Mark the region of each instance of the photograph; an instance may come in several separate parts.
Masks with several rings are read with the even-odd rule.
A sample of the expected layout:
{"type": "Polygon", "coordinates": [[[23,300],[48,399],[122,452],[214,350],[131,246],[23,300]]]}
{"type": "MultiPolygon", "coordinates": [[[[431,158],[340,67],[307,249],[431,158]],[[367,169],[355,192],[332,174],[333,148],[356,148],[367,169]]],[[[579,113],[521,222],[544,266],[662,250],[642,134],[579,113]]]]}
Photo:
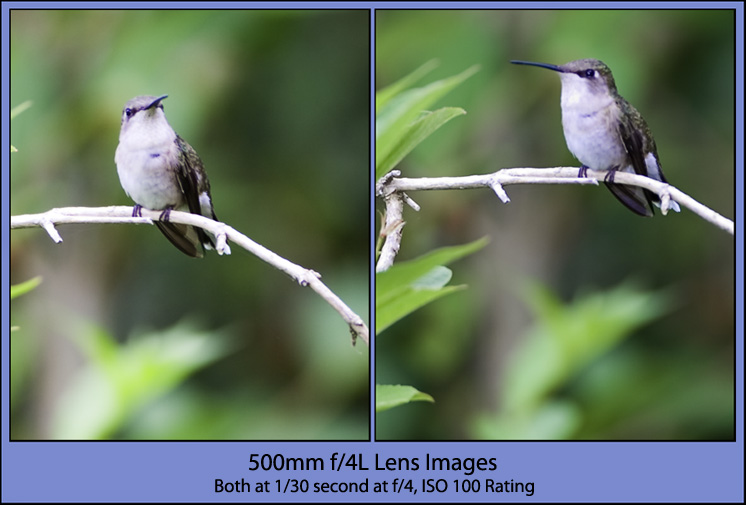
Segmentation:
{"type": "Polygon", "coordinates": [[[370,255],[369,212],[370,118],[369,11],[360,10],[15,10],[10,13],[10,100],[14,110],[11,125],[10,211],[13,218],[26,217],[26,229],[13,229],[10,238],[10,284],[18,293],[11,302],[10,366],[11,440],[364,440],[370,439],[368,324],[370,255]],[[177,221],[198,217],[206,228],[177,221]],[[150,224],[132,225],[133,219],[151,218],[150,224]]]}
{"type": "Polygon", "coordinates": [[[313,2],[67,3],[4,2],[2,6],[3,178],[2,503],[337,503],[684,503],[744,503],[743,310],[743,2],[673,4],[596,2],[570,6],[529,2],[313,2]]]}
{"type": "Polygon", "coordinates": [[[735,28],[733,11],[539,10],[382,10],[376,10],[376,209],[381,214],[376,259],[376,440],[733,440],[735,436],[735,244],[733,234],[735,170],[735,28]],[[703,205],[722,219],[707,220],[692,205],[703,205]],[[621,184],[631,175],[639,176],[647,187],[621,184]]]}

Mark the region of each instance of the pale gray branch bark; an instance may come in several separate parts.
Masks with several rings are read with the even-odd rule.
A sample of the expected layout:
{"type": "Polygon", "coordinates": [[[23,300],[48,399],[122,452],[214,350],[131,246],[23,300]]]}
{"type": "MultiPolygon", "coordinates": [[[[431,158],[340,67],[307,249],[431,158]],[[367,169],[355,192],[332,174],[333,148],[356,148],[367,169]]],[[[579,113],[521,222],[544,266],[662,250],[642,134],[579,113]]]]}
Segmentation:
{"type": "MultiPolygon", "coordinates": [[[[219,254],[231,254],[227,242],[229,240],[245,249],[267,263],[287,274],[302,286],[309,286],[337,311],[350,328],[353,344],[358,336],[369,346],[369,331],[364,321],[321,281],[319,273],[293,263],[266,248],[224,223],[215,221],[202,216],[180,211],[172,211],[169,218],[170,222],[200,227],[216,236],[216,249],[219,254]]],[[[11,216],[11,229],[38,227],[45,229],[52,239],[58,243],[63,241],[54,225],[77,223],[112,223],[151,224],[159,219],[161,211],[154,211],[142,208],[142,217],[132,217],[132,207],[124,206],[112,206],[99,208],[73,207],[52,209],[44,213],[11,216]]]]}
{"type": "MultiPolygon", "coordinates": [[[[375,268],[378,273],[390,268],[399,249],[404,221],[402,199],[411,201],[404,192],[409,191],[484,188],[491,188],[504,204],[510,200],[503,186],[514,184],[586,184],[597,185],[604,180],[608,172],[588,169],[586,178],[578,178],[579,167],[556,167],[552,168],[505,168],[489,174],[452,177],[424,178],[398,178],[399,172],[393,171],[382,178],[376,186],[376,195],[384,199],[386,206],[386,223],[402,223],[390,234],[385,226],[382,232],[387,235],[375,268]]],[[[733,221],[712,210],[671,185],[646,177],[625,172],[616,172],[614,182],[642,187],[660,195],[662,213],[666,216],[671,201],[677,202],[709,222],[733,235],[735,230],[733,221]]],[[[417,210],[418,206],[412,202],[411,206],[417,210]]]]}

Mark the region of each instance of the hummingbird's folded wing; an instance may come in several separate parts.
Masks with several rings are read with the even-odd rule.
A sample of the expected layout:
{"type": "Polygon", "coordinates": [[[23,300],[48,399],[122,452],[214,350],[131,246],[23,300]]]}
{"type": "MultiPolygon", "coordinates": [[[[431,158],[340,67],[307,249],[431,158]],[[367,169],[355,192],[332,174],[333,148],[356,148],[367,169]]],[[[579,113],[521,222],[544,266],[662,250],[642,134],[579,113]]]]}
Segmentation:
{"type": "MultiPolygon", "coordinates": [[[[657,195],[643,188],[635,186],[624,185],[607,182],[606,185],[618,200],[638,215],[649,217],[655,215],[651,203],[657,199],[657,195]]],[[[630,160],[635,173],[648,177],[648,168],[645,161],[644,139],[640,131],[635,128],[629,128],[625,121],[619,121],[619,133],[630,160]]],[[[628,108],[632,108],[630,104],[625,104],[628,108]]],[[[623,170],[627,167],[616,167],[623,170]]],[[[636,109],[632,113],[637,113],[636,109]]]]}
{"type": "MultiPolygon", "coordinates": [[[[177,171],[177,179],[180,186],[190,212],[197,215],[203,215],[202,208],[200,202],[200,193],[205,190],[209,195],[209,183],[204,176],[204,169],[201,160],[194,149],[185,141],[181,137],[177,135],[176,141],[180,151],[181,162],[177,171]]],[[[200,228],[195,229],[201,243],[205,246],[215,249],[215,244],[212,238],[200,228]]],[[[213,211],[211,216],[204,216],[216,220],[217,219],[213,211]]]]}

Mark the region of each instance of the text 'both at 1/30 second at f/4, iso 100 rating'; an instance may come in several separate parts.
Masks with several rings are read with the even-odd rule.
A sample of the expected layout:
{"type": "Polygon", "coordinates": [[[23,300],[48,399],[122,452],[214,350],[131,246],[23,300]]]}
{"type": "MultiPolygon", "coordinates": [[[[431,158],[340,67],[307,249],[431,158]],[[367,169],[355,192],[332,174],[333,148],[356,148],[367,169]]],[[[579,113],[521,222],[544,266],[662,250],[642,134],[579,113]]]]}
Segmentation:
{"type": "Polygon", "coordinates": [[[424,475],[420,478],[373,479],[369,477],[351,480],[302,478],[239,480],[214,479],[214,493],[296,494],[341,493],[352,495],[403,494],[438,494],[453,493],[488,496],[497,493],[520,493],[531,497],[534,493],[534,482],[521,482],[508,478],[494,478],[498,468],[495,458],[481,458],[435,457],[427,453],[424,458],[415,457],[405,458],[384,458],[376,453],[372,462],[365,460],[364,454],[333,453],[329,458],[299,458],[287,457],[281,454],[251,454],[249,470],[263,472],[280,472],[285,471],[302,472],[306,475],[330,470],[336,472],[343,470],[359,472],[438,472],[438,478],[424,475]],[[443,472],[458,474],[455,478],[442,478],[443,472]]]}

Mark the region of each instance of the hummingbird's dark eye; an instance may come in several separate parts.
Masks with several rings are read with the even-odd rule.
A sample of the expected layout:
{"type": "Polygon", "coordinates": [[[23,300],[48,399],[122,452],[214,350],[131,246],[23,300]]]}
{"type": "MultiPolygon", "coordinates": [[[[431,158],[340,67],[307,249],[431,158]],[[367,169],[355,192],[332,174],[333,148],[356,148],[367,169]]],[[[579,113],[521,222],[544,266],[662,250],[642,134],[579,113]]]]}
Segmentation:
{"type": "Polygon", "coordinates": [[[594,76],[595,72],[593,69],[586,69],[584,73],[585,77],[590,78],[591,78],[594,76]]]}
{"type": "Polygon", "coordinates": [[[125,114],[128,118],[132,116],[134,113],[134,111],[130,108],[126,108],[125,110],[125,114]]]}

